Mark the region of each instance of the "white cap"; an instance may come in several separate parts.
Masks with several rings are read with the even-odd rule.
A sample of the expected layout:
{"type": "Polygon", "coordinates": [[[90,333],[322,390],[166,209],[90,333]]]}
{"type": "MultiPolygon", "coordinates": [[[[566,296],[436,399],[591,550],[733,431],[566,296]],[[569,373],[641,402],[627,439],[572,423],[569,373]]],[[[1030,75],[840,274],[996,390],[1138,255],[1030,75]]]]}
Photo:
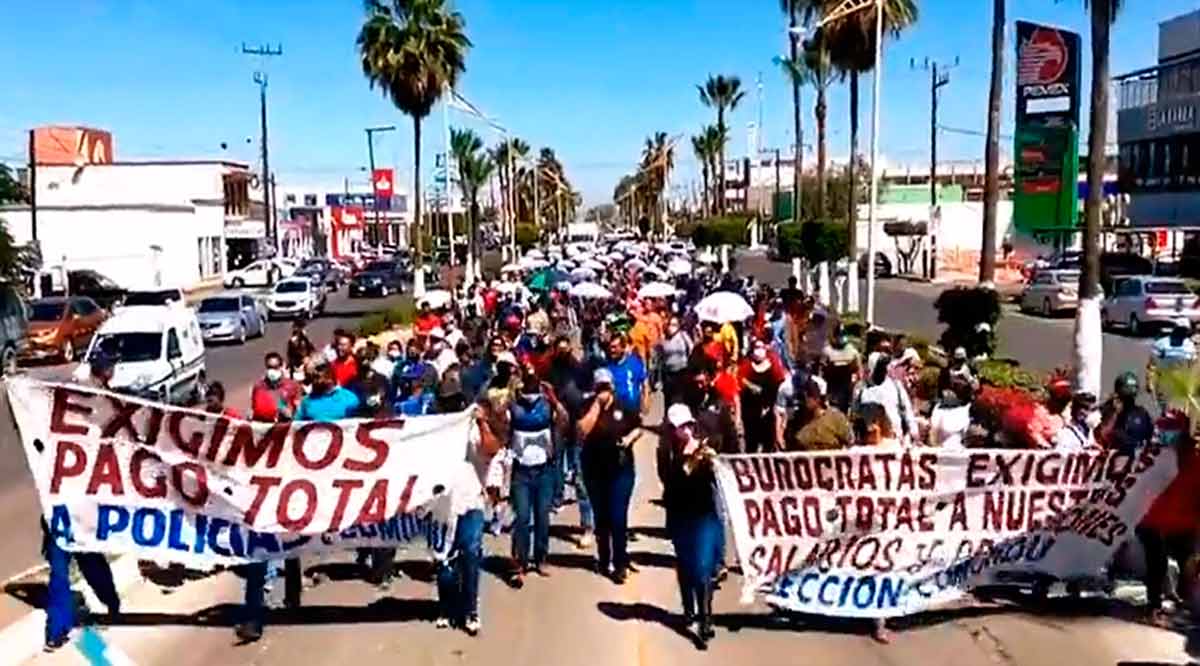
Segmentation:
{"type": "Polygon", "coordinates": [[[914,348],[910,347],[904,351],[899,359],[899,364],[912,363],[919,363],[921,359],[919,354],[914,348]]]}
{"type": "Polygon", "coordinates": [[[439,326],[432,329],[429,334],[429,338],[440,339],[445,339],[446,335],[445,330],[439,326]]]}
{"type": "Polygon", "coordinates": [[[681,403],[677,403],[670,406],[667,412],[667,422],[674,427],[678,427],[686,424],[695,422],[691,411],[687,405],[681,403]]]}
{"type": "Polygon", "coordinates": [[[593,374],[593,384],[606,384],[610,386],[614,385],[614,377],[609,369],[602,367],[596,369],[593,374]]]}

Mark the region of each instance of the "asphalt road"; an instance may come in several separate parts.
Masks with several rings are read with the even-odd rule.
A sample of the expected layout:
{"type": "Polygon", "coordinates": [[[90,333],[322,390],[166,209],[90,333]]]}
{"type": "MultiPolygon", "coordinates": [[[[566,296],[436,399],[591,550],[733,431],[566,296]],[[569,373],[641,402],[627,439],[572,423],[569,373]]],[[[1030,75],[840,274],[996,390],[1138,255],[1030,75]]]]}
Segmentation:
{"type": "MultiPolygon", "coordinates": [[[[1051,318],[1021,313],[1014,304],[1006,304],[997,328],[998,344],[997,357],[1017,359],[1025,367],[1047,373],[1070,362],[1073,342],[1073,318],[1069,316],[1051,318]]],[[[933,303],[946,286],[895,278],[876,280],[876,323],[885,328],[910,332],[935,342],[945,326],[938,323],[933,303]]],[[[1104,333],[1103,341],[1102,383],[1107,392],[1118,373],[1131,370],[1143,375],[1152,340],[1148,338],[1133,338],[1121,333],[1104,333]]],[[[744,254],[738,258],[738,271],[774,285],[784,285],[790,274],[790,264],[768,261],[764,255],[744,254]]]]}
{"type": "MultiPolygon", "coordinates": [[[[5,535],[0,541],[0,580],[7,581],[44,562],[40,552],[39,505],[29,473],[20,439],[8,411],[6,394],[0,391],[3,407],[0,422],[0,533],[5,535]]],[[[225,385],[230,406],[248,411],[251,386],[261,376],[264,356],[269,351],[284,352],[291,325],[289,321],[270,321],[266,336],[248,341],[245,345],[217,344],[210,346],[205,356],[210,381],[220,381],[225,385]]],[[[397,305],[400,297],[349,299],[345,288],[329,297],[326,313],[309,323],[309,335],[318,347],[330,341],[334,330],[339,327],[353,327],[361,316],[397,305]]],[[[28,367],[27,372],[47,379],[68,379],[75,364],[28,367]]],[[[29,608],[6,595],[0,598],[0,628],[15,614],[26,612],[29,608]]]]}

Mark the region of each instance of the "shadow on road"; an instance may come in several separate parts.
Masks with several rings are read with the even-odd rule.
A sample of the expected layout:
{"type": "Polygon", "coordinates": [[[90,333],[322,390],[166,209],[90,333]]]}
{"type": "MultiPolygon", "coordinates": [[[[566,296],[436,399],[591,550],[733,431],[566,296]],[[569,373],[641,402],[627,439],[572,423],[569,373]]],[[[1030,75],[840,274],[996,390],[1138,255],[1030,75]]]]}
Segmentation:
{"type": "Polygon", "coordinates": [[[601,613],[610,618],[619,621],[632,621],[654,623],[659,624],[692,643],[696,643],[697,637],[692,634],[688,628],[686,619],[680,614],[675,614],[657,606],[642,602],[633,603],[599,602],[596,607],[601,613]]]}

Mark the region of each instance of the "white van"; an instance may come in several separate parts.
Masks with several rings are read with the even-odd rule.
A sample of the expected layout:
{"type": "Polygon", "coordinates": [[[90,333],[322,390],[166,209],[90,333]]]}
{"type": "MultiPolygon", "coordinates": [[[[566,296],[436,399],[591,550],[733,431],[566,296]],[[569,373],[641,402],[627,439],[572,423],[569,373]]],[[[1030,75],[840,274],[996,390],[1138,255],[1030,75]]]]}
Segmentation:
{"type": "Polygon", "coordinates": [[[94,334],[83,363],[76,369],[76,378],[81,380],[90,374],[90,360],[100,354],[104,354],[114,361],[114,375],[110,385],[113,389],[172,404],[190,404],[199,400],[199,392],[206,372],[205,353],[200,326],[192,309],[156,306],[130,306],[119,308],[94,334]]]}

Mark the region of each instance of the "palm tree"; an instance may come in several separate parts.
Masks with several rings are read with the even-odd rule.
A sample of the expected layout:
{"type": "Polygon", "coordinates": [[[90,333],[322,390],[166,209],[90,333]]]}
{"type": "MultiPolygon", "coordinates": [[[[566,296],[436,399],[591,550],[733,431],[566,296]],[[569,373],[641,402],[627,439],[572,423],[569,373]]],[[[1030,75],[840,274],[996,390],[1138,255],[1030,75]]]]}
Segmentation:
{"type": "Polygon", "coordinates": [[[708,146],[705,141],[704,130],[703,128],[700,134],[691,136],[691,142],[694,154],[701,164],[703,192],[703,197],[701,207],[701,213],[702,217],[708,217],[709,187],[709,161],[708,146]]]}
{"type": "MultiPolygon", "coordinates": [[[[706,106],[717,110],[717,127],[721,129],[723,133],[727,133],[728,128],[725,122],[725,114],[734,110],[744,97],[745,93],[741,88],[741,80],[736,76],[710,75],[705,84],[697,86],[701,102],[706,106]]],[[[725,147],[723,142],[719,152],[719,167],[716,176],[718,186],[717,207],[718,212],[723,214],[725,210],[725,147]]]]}
{"type": "Polygon", "coordinates": [[[667,177],[674,165],[674,144],[668,137],[667,133],[659,131],[652,135],[645,140],[640,167],[640,172],[647,189],[647,196],[653,203],[653,217],[660,229],[665,229],[665,221],[663,217],[662,196],[665,190],[667,177]]]}
{"type": "MultiPolygon", "coordinates": [[[[788,19],[789,57],[787,62],[796,63],[801,62],[801,51],[799,30],[800,24],[809,24],[816,13],[820,0],[779,0],[780,8],[788,19]]],[[[793,108],[793,134],[795,142],[794,150],[795,160],[793,171],[793,194],[795,198],[793,208],[793,222],[797,224],[800,220],[799,206],[803,165],[803,150],[802,141],[803,133],[801,103],[801,89],[805,82],[793,75],[790,79],[792,88],[793,108]]],[[[823,187],[819,187],[819,193],[823,193],[823,187]]],[[[818,210],[823,210],[823,206],[819,205],[818,210]]],[[[818,194],[820,200],[824,194],[818,194]]]]}
{"type": "MultiPolygon", "coordinates": [[[[828,22],[822,28],[833,64],[849,78],[850,152],[848,171],[848,246],[852,255],[849,265],[850,277],[855,279],[848,280],[848,304],[855,308],[858,302],[857,275],[857,219],[856,166],[858,156],[859,76],[872,70],[874,66],[876,23],[874,11],[859,11],[828,22]]],[[[881,0],[883,4],[884,32],[895,37],[917,20],[916,0],[881,0]]],[[[821,14],[827,15],[843,4],[843,0],[822,0],[821,14]]]]}
{"type": "Polygon", "coordinates": [[[465,20],[461,14],[448,8],[445,0],[366,0],[366,18],[356,40],[363,72],[372,88],[378,87],[399,110],[412,118],[414,130],[414,223],[418,231],[415,242],[415,269],[414,294],[420,296],[424,290],[424,275],[422,263],[421,172],[420,166],[421,122],[444,93],[453,87],[465,69],[465,57],[472,44],[465,33],[465,20]]]}
{"type": "Polygon", "coordinates": [[[480,262],[478,241],[480,212],[479,201],[479,192],[491,177],[495,169],[495,164],[487,153],[475,152],[459,162],[459,169],[462,188],[469,204],[470,220],[468,239],[469,264],[475,277],[480,271],[480,262]]]}
{"type": "Polygon", "coordinates": [[[1090,8],[1090,34],[1092,61],[1087,172],[1088,192],[1085,205],[1085,219],[1082,246],[1083,252],[1079,290],[1079,306],[1076,313],[1074,360],[1077,373],[1076,387],[1100,395],[1102,350],[1100,308],[1099,233],[1100,229],[1103,182],[1106,159],[1105,153],[1109,107],[1109,82],[1110,29],[1124,2],[1119,0],[1085,0],[1085,7],[1090,8]]]}
{"type": "Polygon", "coordinates": [[[979,280],[980,284],[992,284],[994,280],[996,243],[996,219],[999,194],[999,136],[1003,99],[1003,83],[1004,51],[1007,46],[1004,37],[1006,21],[1006,0],[993,0],[993,19],[991,39],[991,74],[989,94],[989,108],[985,149],[985,182],[979,280]]]}
{"type": "Polygon", "coordinates": [[[480,162],[487,164],[487,178],[476,184],[473,196],[477,198],[478,190],[491,175],[491,162],[489,156],[480,154],[484,147],[484,142],[473,130],[465,128],[450,128],[450,147],[457,169],[465,205],[469,208],[468,229],[468,273],[470,274],[476,258],[477,203],[468,191],[468,177],[478,174],[480,162]]]}
{"type": "MultiPolygon", "coordinates": [[[[805,41],[799,58],[787,60],[776,58],[777,62],[793,85],[810,85],[816,90],[816,100],[814,106],[814,117],[816,122],[818,142],[817,169],[817,194],[816,217],[824,217],[827,212],[825,208],[827,160],[827,92],[829,87],[839,76],[839,71],[833,65],[828,47],[822,32],[818,31],[814,37],[805,41]]],[[[795,187],[799,188],[799,176],[802,162],[797,158],[795,187]]],[[[793,221],[799,221],[799,198],[794,207],[793,221]]]]}

